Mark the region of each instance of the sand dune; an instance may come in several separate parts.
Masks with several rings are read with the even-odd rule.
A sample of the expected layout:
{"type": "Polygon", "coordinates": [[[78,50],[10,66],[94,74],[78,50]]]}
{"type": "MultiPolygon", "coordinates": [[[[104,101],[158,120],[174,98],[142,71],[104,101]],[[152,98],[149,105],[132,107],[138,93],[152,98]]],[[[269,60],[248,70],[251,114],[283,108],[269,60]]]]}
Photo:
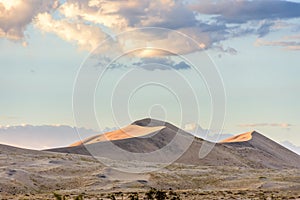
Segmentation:
{"type": "Polygon", "coordinates": [[[82,141],[77,142],[70,145],[71,147],[78,146],[84,144],[92,144],[94,143],[107,141],[120,140],[136,137],[140,137],[148,135],[152,133],[160,130],[166,127],[164,126],[158,126],[152,127],[133,125],[129,125],[121,129],[103,134],[98,134],[100,135],[93,136],[82,141]]]}
{"type": "MultiPolygon", "coordinates": [[[[126,192],[131,191],[143,192],[152,187],[165,189],[172,188],[185,191],[181,196],[183,200],[198,199],[215,199],[219,197],[225,199],[284,199],[290,195],[291,199],[299,199],[300,177],[300,156],[294,153],[259,133],[254,131],[226,139],[221,143],[217,143],[209,154],[204,158],[199,159],[199,151],[204,143],[204,139],[194,138],[192,143],[175,162],[166,168],[160,169],[166,155],[162,155],[161,163],[144,162],[145,166],[155,171],[132,175],[117,172],[115,168],[120,165],[124,169],[134,167],[135,173],[138,165],[137,160],[122,157],[118,159],[117,155],[111,155],[108,143],[113,143],[124,150],[133,152],[144,157],[145,153],[152,152],[167,146],[178,134],[185,137],[190,134],[169,123],[150,119],[144,119],[135,122],[121,130],[110,132],[103,135],[97,135],[84,141],[88,145],[83,145],[47,150],[53,152],[27,150],[8,146],[0,145],[0,198],[7,199],[24,199],[24,195],[29,199],[51,199],[53,190],[65,194],[84,193],[90,196],[84,199],[109,199],[108,192],[116,192],[123,191],[127,200],[126,192]],[[90,156],[90,152],[95,150],[96,156],[103,156],[108,162],[102,163],[90,156]],[[196,190],[202,193],[193,199],[196,190]],[[108,142],[107,138],[114,141],[108,142]],[[189,194],[186,190],[193,191],[189,194]],[[250,190],[256,191],[251,192],[247,195],[250,190]],[[208,189],[208,193],[203,192],[208,189]]],[[[176,153],[181,150],[178,143],[171,149],[171,153],[176,153]]]]}
{"type": "MultiPolygon", "coordinates": [[[[279,169],[293,167],[300,168],[300,156],[282,146],[259,133],[253,131],[229,138],[215,145],[211,152],[203,159],[199,159],[199,151],[205,141],[199,138],[194,138],[192,143],[176,162],[179,163],[206,166],[234,166],[256,168],[272,168],[279,169]]],[[[151,119],[143,119],[133,123],[126,128],[127,132],[125,133],[117,131],[107,133],[108,138],[115,139],[112,144],[126,151],[140,154],[154,152],[168,145],[179,133],[183,138],[192,135],[169,123],[151,119]],[[130,137],[133,135],[142,135],[148,133],[147,137],[130,137]],[[149,132],[154,131],[153,134],[149,132]]],[[[50,149],[49,151],[77,154],[91,155],[102,157],[106,157],[118,159],[122,159],[119,154],[113,154],[107,141],[103,141],[101,137],[98,136],[87,141],[85,146],[82,145],[78,146],[54,149],[50,149]]],[[[174,154],[182,151],[181,146],[179,143],[171,149],[174,154]]],[[[166,161],[166,158],[163,157],[161,161],[166,161]]]]}
{"type": "Polygon", "coordinates": [[[243,142],[248,141],[252,139],[252,134],[254,131],[250,132],[249,132],[237,135],[223,140],[218,143],[228,143],[239,142],[243,142]]]}

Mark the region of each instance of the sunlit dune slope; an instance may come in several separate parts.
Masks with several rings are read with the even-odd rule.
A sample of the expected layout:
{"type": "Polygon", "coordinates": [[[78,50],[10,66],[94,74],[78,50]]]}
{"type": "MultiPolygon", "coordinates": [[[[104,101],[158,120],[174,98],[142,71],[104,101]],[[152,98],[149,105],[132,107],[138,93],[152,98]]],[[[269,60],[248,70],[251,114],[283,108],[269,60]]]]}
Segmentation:
{"type": "Polygon", "coordinates": [[[100,135],[93,136],[82,141],[77,142],[70,145],[71,147],[78,146],[84,144],[91,144],[99,142],[102,142],[110,140],[110,141],[115,140],[119,140],[131,138],[136,137],[140,137],[148,135],[152,133],[160,130],[166,127],[164,126],[160,126],[150,127],[134,125],[130,125],[115,131],[109,132],[102,134],[98,134],[100,135]]]}
{"type": "Polygon", "coordinates": [[[251,140],[252,138],[253,131],[251,132],[249,132],[237,135],[223,140],[218,143],[228,143],[239,142],[243,142],[251,140]]]}

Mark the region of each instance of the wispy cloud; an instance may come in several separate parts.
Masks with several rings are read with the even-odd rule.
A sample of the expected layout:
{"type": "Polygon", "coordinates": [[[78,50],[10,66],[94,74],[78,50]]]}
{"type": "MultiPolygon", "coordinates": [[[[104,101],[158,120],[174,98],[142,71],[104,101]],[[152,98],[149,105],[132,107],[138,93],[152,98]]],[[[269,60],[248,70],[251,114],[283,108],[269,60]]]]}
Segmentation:
{"type": "Polygon", "coordinates": [[[244,127],[276,127],[285,128],[289,128],[294,125],[287,123],[249,123],[247,124],[240,124],[237,126],[244,127]]]}
{"type": "Polygon", "coordinates": [[[217,0],[219,1],[204,0],[199,3],[193,4],[191,7],[200,13],[212,15],[218,15],[214,18],[220,21],[224,21],[228,23],[244,23],[248,21],[255,20],[263,20],[267,19],[271,20],[278,19],[287,19],[300,17],[300,4],[296,2],[287,1],[281,0],[255,0],[251,1],[247,0],[217,0]]]}
{"type": "Polygon", "coordinates": [[[183,61],[176,63],[174,61],[164,58],[143,58],[138,62],[133,63],[133,65],[134,65],[141,68],[152,71],[155,70],[167,70],[171,69],[180,70],[189,69],[192,67],[183,61]]]}
{"type": "Polygon", "coordinates": [[[300,50],[300,35],[296,35],[292,36],[285,36],[284,38],[277,40],[273,41],[269,41],[261,39],[257,39],[255,43],[255,45],[260,46],[276,46],[281,47],[286,50],[300,50]]]}
{"type": "Polygon", "coordinates": [[[236,55],[238,53],[237,50],[231,47],[224,48],[222,45],[215,45],[214,48],[215,49],[221,52],[227,53],[231,55],[236,55]]]}

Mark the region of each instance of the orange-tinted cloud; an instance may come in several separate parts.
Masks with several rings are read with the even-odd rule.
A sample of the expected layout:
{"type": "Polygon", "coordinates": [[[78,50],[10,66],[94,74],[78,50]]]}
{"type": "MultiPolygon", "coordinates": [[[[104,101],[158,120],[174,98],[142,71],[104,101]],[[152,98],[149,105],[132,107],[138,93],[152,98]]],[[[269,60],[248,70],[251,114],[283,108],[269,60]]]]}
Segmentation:
{"type": "Polygon", "coordinates": [[[105,39],[106,35],[99,27],[88,25],[82,23],[78,23],[71,22],[64,20],[56,20],[48,13],[41,13],[36,16],[34,22],[36,27],[37,27],[44,32],[53,33],[57,35],[63,39],[69,42],[74,42],[81,48],[87,50],[92,50],[98,46],[100,42],[101,42],[105,39]]]}
{"type": "Polygon", "coordinates": [[[53,10],[58,7],[58,0],[46,0],[40,1],[42,0],[15,0],[11,1],[5,0],[0,0],[0,37],[4,37],[13,40],[22,40],[24,36],[24,32],[27,26],[31,23],[33,19],[38,13],[43,12],[48,12],[53,10]]]}
{"type": "Polygon", "coordinates": [[[276,46],[281,47],[286,50],[300,50],[300,35],[298,36],[291,36],[289,37],[287,36],[279,40],[269,41],[261,39],[257,39],[255,43],[255,45],[260,46],[276,46]]]}
{"type": "Polygon", "coordinates": [[[293,125],[292,124],[286,123],[250,123],[248,124],[239,124],[240,127],[278,127],[285,128],[289,128],[293,125]]]}

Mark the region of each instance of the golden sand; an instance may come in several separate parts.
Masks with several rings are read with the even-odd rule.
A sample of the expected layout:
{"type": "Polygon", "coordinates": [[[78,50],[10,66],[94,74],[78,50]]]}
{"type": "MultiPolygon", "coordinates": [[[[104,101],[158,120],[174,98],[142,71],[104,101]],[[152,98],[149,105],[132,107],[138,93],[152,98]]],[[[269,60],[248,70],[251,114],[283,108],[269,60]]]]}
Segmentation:
{"type": "Polygon", "coordinates": [[[108,141],[119,140],[126,139],[134,137],[139,137],[147,135],[165,128],[165,126],[147,127],[135,125],[131,125],[127,126],[118,130],[101,134],[94,136],[93,136],[82,141],[77,142],[70,145],[71,146],[78,146],[84,144],[90,144],[99,142],[108,141]]]}
{"type": "Polygon", "coordinates": [[[218,143],[228,143],[239,142],[243,142],[248,141],[252,139],[252,135],[253,131],[251,132],[249,132],[234,136],[221,141],[218,143]]]}

